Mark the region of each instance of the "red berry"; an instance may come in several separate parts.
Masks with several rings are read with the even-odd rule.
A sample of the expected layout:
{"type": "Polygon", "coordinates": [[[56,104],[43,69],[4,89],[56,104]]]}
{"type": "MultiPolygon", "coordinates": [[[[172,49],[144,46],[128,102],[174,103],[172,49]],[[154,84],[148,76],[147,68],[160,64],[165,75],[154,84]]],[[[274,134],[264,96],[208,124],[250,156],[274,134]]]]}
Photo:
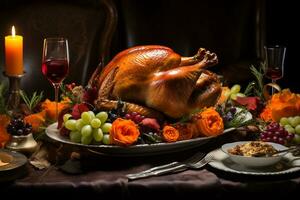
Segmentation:
{"type": "Polygon", "coordinates": [[[285,140],[283,138],[279,138],[277,142],[280,144],[284,145],[285,144],[285,140]]]}
{"type": "Polygon", "coordinates": [[[139,113],[135,112],[132,112],[131,115],[133,117],[134,117],[139,113]]]}
{"type": "Polygon", "coordinates": [[[125,116],[126,119],[132,119],[131,115],[127,113],[125,116]]]}
{"type": "Polygon", "coordinates": [[[137,114],[134,118],[134,120],[136,123],[140,123],[142,120],[141,115],[137,114]]]}
{"type": "Polygon", "coordinates": [[[265,142],[270,142],[271,140],[270,136],[269,138],[268,136],[265,140],[267,141],[265,142]]]}

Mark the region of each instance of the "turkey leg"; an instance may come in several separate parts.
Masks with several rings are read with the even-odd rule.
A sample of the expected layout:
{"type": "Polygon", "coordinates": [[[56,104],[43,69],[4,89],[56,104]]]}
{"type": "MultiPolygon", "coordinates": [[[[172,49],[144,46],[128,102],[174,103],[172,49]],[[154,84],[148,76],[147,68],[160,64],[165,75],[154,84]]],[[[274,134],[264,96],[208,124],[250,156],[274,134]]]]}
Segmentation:
{"type": "Polygon", "coordinates": [[[218,61],[217,58],[216,54],[212,53],[209,52],[211,51],[206,51],[206,49],[202,48],[200,48],[197,53],[197,54],[191,57],[181,57],[181,61],[180,66],[185,66],[194,65],[203,61],[208,60],[210,64],[211,63],[210,65],[217,64],[218,61]]]}

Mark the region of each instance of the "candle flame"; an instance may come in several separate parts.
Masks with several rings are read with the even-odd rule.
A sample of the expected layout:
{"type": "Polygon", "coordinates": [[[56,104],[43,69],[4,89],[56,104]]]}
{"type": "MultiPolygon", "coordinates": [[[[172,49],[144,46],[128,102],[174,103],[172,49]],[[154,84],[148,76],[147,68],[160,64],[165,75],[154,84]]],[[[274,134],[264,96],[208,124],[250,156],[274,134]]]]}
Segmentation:
{"type": "Polygon", "coordinates": [[[14,38],[15,34],[15,28],[16,27],[12,26],[12,35],[14,38]]]}

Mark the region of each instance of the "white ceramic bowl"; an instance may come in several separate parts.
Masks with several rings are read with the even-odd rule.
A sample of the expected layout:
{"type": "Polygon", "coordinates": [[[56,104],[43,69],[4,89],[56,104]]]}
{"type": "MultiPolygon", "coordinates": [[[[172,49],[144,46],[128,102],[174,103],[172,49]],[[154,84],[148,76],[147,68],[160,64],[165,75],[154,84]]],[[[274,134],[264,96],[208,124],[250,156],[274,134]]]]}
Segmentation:
{"type": "MultiPolygon", "coordinates": [[[[251,157],[236,155],[230,154],[228,151],[228,149],[230,149],[238,145],[241,145],[245,143],[252,142],[250,141],[240,141],[242,142],[237,142],[224,144],[221,148],[223,152],[227,154],[232,161],[238,164],[242,165],[246,167],[254,168],[259,167],[264,167],[276,164],[278,162],[279,162],[286,153],[280,153],[280,154],[269,157],[251,157]]],[[[278,151],[287,149],[288,148],[284,146],[276,143],[268,142],[267,143],[273,146],[278,151]]]]}

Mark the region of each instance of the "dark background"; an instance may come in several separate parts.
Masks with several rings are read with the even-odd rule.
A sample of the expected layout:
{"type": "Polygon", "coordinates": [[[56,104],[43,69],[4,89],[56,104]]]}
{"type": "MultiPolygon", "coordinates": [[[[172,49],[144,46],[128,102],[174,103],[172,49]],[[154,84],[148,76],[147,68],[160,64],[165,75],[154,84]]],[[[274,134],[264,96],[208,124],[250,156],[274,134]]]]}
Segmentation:
{"type": "MultiPolygon", "coordinates": [[[[183,56],[193,56],[199,47],[204,47],[216,53],[219,58],[219,64],[211,69],[211,70],[224,75],[229,85],[239,83],[245,86],[254,78],[248,68],[253,64],[258,67],[258,63],[264,59],[263,55],[259,55],[254,45],[255,41],[256,22],[255,11],[257,5],[261,6],[263,10],[263,18],[260,23],[263,25],[263,30],[264,34],[261,39],[264,45],[283,45],[287,47],[284,69],[284,77],[278,82],[282,88],[289,88],[295,92],[300,92],[298,53],[299,34],[298,27],[299,12],[297,9],[297,3],[291,0],[287,1],[268,0],[234,1],[236,0],[222,1],[218,0],[204,1],[195,1],[191,0],[183,1],[178,0],[174,1],[168,0],[161,1],[157,0],[148,1],[130,0],[116,1],[119,16],[119,20],[117,34],[113,42],[112,55],[130,46],[146,44],[158,44],[165,45],[170,47],[183,56]]],[[[265,78],[266,83],[271,81],[265,78]]]]}
{"type": "MultiPolygon", "coordinates": [[[[198,0],[112,0],[115,4],[118,16],[118,23],[116,31],[113,37],[109,60],[119,52],[129,47],[137,45],[158,44],[170,47],[176,52],[183,56],[193,56],[200,47],[204,47],[218,55],[219,64],[209,69],[224,76],[227,84],[231,85],[237,83],[243,84],[243,88],[254,79],[249,69],[252,64],[258,67],[258,63],[264,59],[259,46],[279,44],[287,47],[284,76],[278,83],[284,88],[289,87],[292,91],[300,93],[298,55],[299,31],[298,24],[299,12],[296,1],[290,0],[286,1],[268,0],[212,0],[208,1],[198,0]],[[261,30],[262,34],[259,39],[261,45],[257,45],[257,23],[261,23],[261,30]],[[263,17],[257,18],[257,8],[262,9],[263,17]]],[[[96,38],[101,29],[102,22],[97,20],[104,13],[98,12],[96,7],[87,5],[75,7],[80,4],[81,0],[72,1],[64,0],[65,4],[56,12],[46,12],[47,8],[39,1],[30,1],[40,3],[42,8],[37,9],[39,4],[35,3],[30,5],[24,1],[5,1],[0,10],[0,36],[4,44],[4,37],[10,32],[10,28],[14,21],[19,21],[16,25],[19,34],[27,33],[24,38],[24,46],[28,49],[24,53],[24,61],[27,68],[35,68],[34,74],[28,73],[22,81],[22,87],[29,92],[37,90],[45,90],[47,96],[53,96],[54,92],[49,82],[41,74],[40,69],[43,37],[56,34],[64,35],[69,38],[71,64],[70,73],[64,83],[74,82],[79,84],[86,83],[99,62],[100,58],[97,53],[97,41],[102,39],[96,38]],[[68,20],[64,19],[70,16],[68,9],[70,5],[74,6],[73,10],[82,10],[68,20]],[[38,37],[29,34],[33,24],[38,28],[43,28],[38,33],[38,37]],[[86,54],[90,54],[88,61],[88,69],[82,70],[82,64],[86,62],[85,58],[86,54]],[[79,32],[82,22],[86,25],[87,35],[79,32]],[[27,16],[42,16],[37,20],[26,20],[27,16]],[[63,27],[56,30],[50,27],[57,27],[57,24],[63,27]],[[16,10],[14,6],[21,6],[16,10]],[[87,72],[86,76],[81,74],[87,72]],[[26,6],[27,11],[23,12],[26,6]],[[93,26],[97,26],[97,31],[93,26]]],[[[4,45],[1,46],[0,53],[0,64],[1,72],[4,65],[4,45]]],[[[0,75],[0,79],[6,80],[6,78],[0,75]]],[[[96,5],[97,0],[90,0],[96,5]]]]}
{"type": "Polygon", "coordinates": [[[299,42],[300,32],[298,27],[299,23],[298,20],[300,16],[299,8],[296,1],[278,1],[268,0],[267,3],[266,17],[267,21],[266,25],[267,35],[267,44],[278,44],[285,45],[287,48],[285,67],[283,80],[278,81],[283,88],[288,87],[293,91],[300,92],[300,78],[299,74],[300,70],[299,59],[299,42]]]}

